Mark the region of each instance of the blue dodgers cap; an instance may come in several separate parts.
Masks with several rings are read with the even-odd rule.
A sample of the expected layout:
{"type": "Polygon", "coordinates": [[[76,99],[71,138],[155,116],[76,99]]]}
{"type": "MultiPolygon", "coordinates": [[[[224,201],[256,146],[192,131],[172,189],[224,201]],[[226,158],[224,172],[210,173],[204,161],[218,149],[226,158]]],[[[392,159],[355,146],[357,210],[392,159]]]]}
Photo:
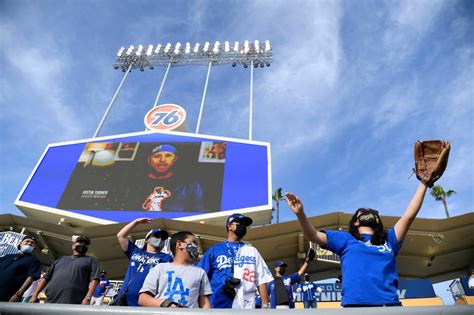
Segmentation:
{"type": "Polygon", "coordinates": [[[250,226],[253,222],[253,220],[249,217],[247,217],[241,214],[235,213],[228,217],[226,224],[226,225],[230,224],[234,222],[239,222],[245,224],[246,226],[250,226]]]}
{"type": "Polygon", "coordinates": [[[276,262],[275,263],[275,268],[280,267],[287,267],[287,264],[282,261],[278,261],[276,262]]]}
{"type": "Polygon", "coordinates": [[[152,154],[159,152],[169,152],[175,154],[176,154],[177,151],[175,147],[171,145],[167,144],[164,144],[157,146],[152,150],[152,154]]]}

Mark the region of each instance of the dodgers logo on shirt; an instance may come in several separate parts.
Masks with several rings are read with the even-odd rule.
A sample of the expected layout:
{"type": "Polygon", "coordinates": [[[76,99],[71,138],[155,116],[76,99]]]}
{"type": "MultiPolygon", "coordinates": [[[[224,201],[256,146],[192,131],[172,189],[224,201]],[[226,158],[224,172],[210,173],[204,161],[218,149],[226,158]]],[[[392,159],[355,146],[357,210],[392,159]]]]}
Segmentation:
{"type": "Polygon", "coordinates": [[[178,277],[173,278],[175,271],[167,271],[168,277],[168,283],[166,291],[163,296],[172,301],[179,303],[185,306],[187,302],[185,297],[189,296],[189,288],[185,288],[182,278],[178,277]],[[180,295],[180,296],[179,300],[175,300],[174,296],[176,295],[180,295]]]}
{"type": "Polygon", "coordinates": [[[287,278],[283,280],[285,286],[287,286],[291,285],[291,279],[289,278],[287,278]]]}
{"type": "Polygon", "coordinates": [[[230,258],[229,258],[225,255],[220,255],[216,258],[217,268],[220,270],[224,268],[231,268],[231,262],[230,258]]]}
{"type": "Polygon", "coordinates": [[[255,265],[256,263],[256,257],[239,255],[239,256],[236,257],[234,264],[236,266],[242,267],[245,264],[255,265]]]}
{"type": "Polygon", "coordinates": [[[388,245],[387,243],[386,243],[382,245],[373,245],[370,241],[365,242],[364,244],[367,246],[377,248],[378,251],[384,253],[391,253],[392,251],[392,250],[388,245]]]}

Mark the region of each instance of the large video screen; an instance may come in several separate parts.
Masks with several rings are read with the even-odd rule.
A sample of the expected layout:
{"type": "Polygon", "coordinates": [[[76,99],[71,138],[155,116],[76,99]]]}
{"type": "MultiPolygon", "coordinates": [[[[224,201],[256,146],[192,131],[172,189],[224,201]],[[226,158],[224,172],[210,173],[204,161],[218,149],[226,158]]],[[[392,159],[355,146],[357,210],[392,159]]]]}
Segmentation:
{"type": "Polygon", "coordinates": [[[118,222],[122,222],[143,216],[154,218],[178,218],[225,211],[270,206],[269,144],[263,143],[251,142],[226,138],[197,135],[165,133],[145,133],[91,139],[72,143],[49,145],[17,201],[63,210],[118,222]]]}
{"type": "Polygon", "coordinates": [[[200,212],[212,212],[221,211],[221,198],[226,149],[227,142],[185,142],[179,143],[141,142],[93,142],[87,144],[79,159],[66,188],[57,206],[60,209],[85,209],[96,210],[101,209],[118,211],[125,210],[137,211],[200,212]]]}

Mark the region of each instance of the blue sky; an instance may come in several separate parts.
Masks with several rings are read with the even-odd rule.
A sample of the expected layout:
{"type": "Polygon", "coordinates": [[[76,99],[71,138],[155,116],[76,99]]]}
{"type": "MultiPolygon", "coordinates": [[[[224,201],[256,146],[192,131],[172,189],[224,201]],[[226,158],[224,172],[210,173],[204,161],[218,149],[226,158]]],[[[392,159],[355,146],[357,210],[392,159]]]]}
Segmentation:
{"type": "MultiPolygon", "coordinates": [[[[254,111],[254,139],[271,143],[273,186],[294,192],[302,198],[308,213],[314,215],[337,211],[352,212],[359,207],[366,206],[378,209],[388,215],[400,215],[417,187],[416,176],[409,178],[413,164],[413,144],[420,139],[445,139],[451,141],[452,149],[448,169],[439,184],[458,193],[448,200],[451,215],[459,215],[474,210],[474,126],[474,62],[474,3],[470,1],[117,1],[0,1],[0,83],[1,129],[0,166],[1,194],[0,213],[20,214],[13,202],[47,144],[91,137],[107,105],[122,77],[122,73],[111,68],[119,47],[131,45],[183,42],[269,40],[273,43],[274,61],[271,67],[255,70],[254,111]]],[[[248,134],[249,71],[240,67],[220,66],[212,69],[201,130],[205,134],[245,138],[248,134]]],[[[110,135],[144,130],[143,117],[154,102],[165,68],[131,73],[100,135],[110,135]]],[[[195,128],[207,67],[190,66],[171,69],[160,103],[172,102],[185,106],[191,131],[195,128]]],[[[419,217],[443,218],[443,206],[428,194],[419,217]]],[[[283,220],[294,220],[293,216],[285,206],[281,215],[283,220]]]]}

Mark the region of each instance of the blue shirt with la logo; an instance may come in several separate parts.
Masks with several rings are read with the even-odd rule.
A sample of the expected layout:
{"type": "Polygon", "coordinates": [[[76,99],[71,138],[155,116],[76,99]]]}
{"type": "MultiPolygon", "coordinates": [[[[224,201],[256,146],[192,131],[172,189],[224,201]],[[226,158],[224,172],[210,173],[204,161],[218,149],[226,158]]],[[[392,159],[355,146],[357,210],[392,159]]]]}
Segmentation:
{"type": "Polygon", "coordinates": [[[326,248],[341,256],[342,284],[342,306],[354,304],[371,305],[396,305],[400,303],[397,292],[398,282],[398,274],[395,259],[400,249],[402,244],[397,241],[393,226],[388,232],[387,239],[385,243],[381,245],[373,245],[370,241],[371,235],[361,235],[365,241],[360,241],[356,239],[348,232],[333,231],[328,230],[324,231],[327,237],[327,246],[326,248]]]}

